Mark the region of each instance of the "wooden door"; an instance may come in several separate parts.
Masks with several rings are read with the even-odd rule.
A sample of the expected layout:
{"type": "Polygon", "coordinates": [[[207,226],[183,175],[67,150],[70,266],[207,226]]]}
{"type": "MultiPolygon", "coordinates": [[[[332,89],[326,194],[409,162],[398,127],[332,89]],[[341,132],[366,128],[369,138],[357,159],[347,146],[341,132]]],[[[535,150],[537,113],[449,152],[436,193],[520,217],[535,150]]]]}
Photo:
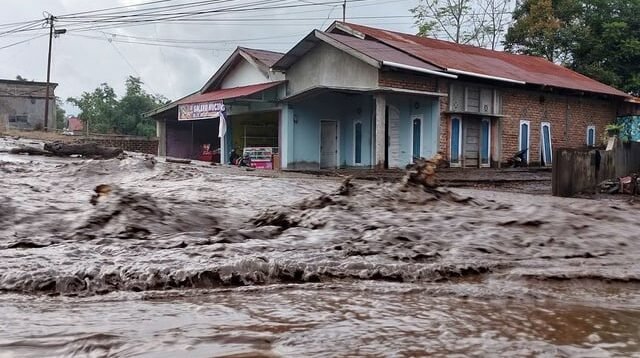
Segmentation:
{"type": "Polygon", "coordinates": [[[323,121],[321,123],[321,146],[320,150],[321,154],[320,163],[320,168],[337,168],[338,158],[338,142],[337,121],[323,121]]]}
{"type": "Polygon", "coordinates": [[[471,119],[466,119],[464,123],[463,144],[463,153],[464,167],[473,168],[478,168],[480,165],[480,120],[471,119]]]}

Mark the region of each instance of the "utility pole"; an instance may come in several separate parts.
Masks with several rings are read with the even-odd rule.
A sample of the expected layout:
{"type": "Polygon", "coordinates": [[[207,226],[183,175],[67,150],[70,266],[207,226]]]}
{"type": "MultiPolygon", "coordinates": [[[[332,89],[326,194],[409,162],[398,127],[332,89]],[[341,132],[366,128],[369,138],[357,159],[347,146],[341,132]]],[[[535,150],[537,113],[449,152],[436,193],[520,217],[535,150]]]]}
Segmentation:
{"type": "Polygon", "coordinates": [[[343,22],[346,22],[346,14],[347,0],[344,0],[342,7],[343,7],[343,22]]]}
{"type": "Polygon", "coordinates": [[[45,110],[44,119],[44,128],[45,132],[48,131],[49,104],[50,90],[50,75],[51,63],[52,47],[52,43],[54,31],[54,16],[50,15],[49,19],[48,19],[50,27],[48,55],[47,73],[46,86],[45,110]]]}
{"type": "Polygon", "coordinates": [[[44,130],[48,132],[49,126],[49,115],[50,89],[51,85],[50,80],[51,65],[52,51],[52,41],[54,36],[57,37],[62,34],[65,34],[67,30],[65,29],[54,30],[54,25],[55,17],[51,14],[48,19],[50,27],[49,41],[48,56],[47,68],[46,91],[45,105],[44,122],[44,130]]]}

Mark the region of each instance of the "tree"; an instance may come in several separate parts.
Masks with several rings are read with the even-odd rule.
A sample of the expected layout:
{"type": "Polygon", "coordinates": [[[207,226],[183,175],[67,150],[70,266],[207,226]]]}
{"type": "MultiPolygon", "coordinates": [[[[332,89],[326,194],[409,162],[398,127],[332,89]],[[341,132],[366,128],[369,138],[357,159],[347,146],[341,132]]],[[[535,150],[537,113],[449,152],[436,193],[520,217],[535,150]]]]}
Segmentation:
{"type": "Polygon", "coordinates": [[[155,122],[151,119],[142,117],[142,114],[149,111],[163,103],[163,99],[159,97],[148,94],[142,89],[143,82],[138,78],[131,76],[125,82],[126,91],[125,96],[118,102],[117,110],[119,115],[116,121],[116,125],[123,133],[144,136],[152,136],[156,134],[155,122]]]}
{"type": "Polygon", "coordinates": [[[58,97],[56,97],[56,129],[62,129],[65,127],[66,123],[66,113],[65,111],[62,107],[62,100],[58,97]]]}
{"type": "Polygon", "coordinates": [[[579,23],[575,21],[579,10],[578,0],[526,0],[517,5],[513,15],[513,22],[505,37],[505,50],[512,52],[543,57],[553,62],[562,63],[569,61],[574,37],[578,32],[579,23]]]}
{"type": "Polygon", "coordinates": [[[516,8],[514,15],[514,24],[508,30],[505,42],[505,48],[512,52],[543,56],[552,61],[563,64],[581,73],[635,95],[640,95],[640,19],[637,15],[640,11],[640,0],[526,0],[516,8]]]}
{"type": "Polygon", "coordinates": [[[67,101],[77,106],[80,110],[79,119],[83,121],[84,127],[91,131],[101,133],[114,133],[114,122],[116,115],[117,97],[112,87],[105,83],[103,83],[92,92],[85,92],[78,98],[69,98],[67,101]]]}
{"type": "Polygon", "coordinates": [[[79,118],[85,123],[85,127],[93,132],[145,136],[155,136],[155,123],[150,118],[143,118],[142,114],[166,102],[163,97],[149,94],[142,89],[143,83],[140,78],[129,76],[125,83],[126,92],[122,98],[118,99],[114,89],[104,82],[92,92],[85,92],[78,98],[69,98],[68,101],[80,108],[79,118]]]}
{"type": "Polygon", "coordinates": [[[409,11],[413,13],[419,36],[431,36],[435,38],[440,38],[457,43],[466,44],[473,44],[481,47],[496,48],[500,42],[506,26],[509,12],[507,11],[510,6],[510,0],[420,0],[419,5],[409,11]]]}

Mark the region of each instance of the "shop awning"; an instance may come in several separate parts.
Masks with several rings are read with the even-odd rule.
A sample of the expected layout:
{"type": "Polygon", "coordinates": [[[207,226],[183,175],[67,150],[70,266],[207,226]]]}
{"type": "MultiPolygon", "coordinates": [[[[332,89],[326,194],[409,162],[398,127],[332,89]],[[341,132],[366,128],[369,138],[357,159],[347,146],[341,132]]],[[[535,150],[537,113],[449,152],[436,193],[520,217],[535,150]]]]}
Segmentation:
{"type": "Polygon", "coordinates": [[[204,112],[194,116],[191,113],[191,119],[217,118],[219,115],[219,111],[223,109],[222,105],[225,100],[230,100],[248,97],[280,85],[287,81],[275,81],[271,82],[263,83],[258,84],[224,89],[203,93],[197,92],[144,114],[149,117],[179,106],[179,114],[182,108],[186,111],[191,111],[195,110],[204,112]]]}
{"type": "Polygon", "coordinates": [[[201,94],[199,93],[184,98],[177,102],[178,105],[185,104],[195,104],[209,102],[219,102],[225,100],[235,99],[249,96],[261,92],[279,85],[286,81],[273,81],[275,82],[270,82],[252,85],[218,90],[201,94]]]}

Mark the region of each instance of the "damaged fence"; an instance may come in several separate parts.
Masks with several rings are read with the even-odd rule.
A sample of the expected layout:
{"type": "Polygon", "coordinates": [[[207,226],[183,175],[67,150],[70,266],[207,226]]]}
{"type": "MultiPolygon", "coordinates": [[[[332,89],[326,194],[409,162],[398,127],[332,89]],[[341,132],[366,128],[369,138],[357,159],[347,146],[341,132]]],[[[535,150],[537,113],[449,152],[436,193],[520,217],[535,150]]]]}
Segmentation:
{"type": "Polygon", "coordinates": [[[556,149],[554,155],[554,162],[552,178],[552,191],[554,196],[568,197],[585,192],[592,193],[596,191],[598,184],[608,179],[617,178],[640,172],[640,142],[632,142],[623,144],[619,143],[611,150],[583,149],[556,149]]]}

